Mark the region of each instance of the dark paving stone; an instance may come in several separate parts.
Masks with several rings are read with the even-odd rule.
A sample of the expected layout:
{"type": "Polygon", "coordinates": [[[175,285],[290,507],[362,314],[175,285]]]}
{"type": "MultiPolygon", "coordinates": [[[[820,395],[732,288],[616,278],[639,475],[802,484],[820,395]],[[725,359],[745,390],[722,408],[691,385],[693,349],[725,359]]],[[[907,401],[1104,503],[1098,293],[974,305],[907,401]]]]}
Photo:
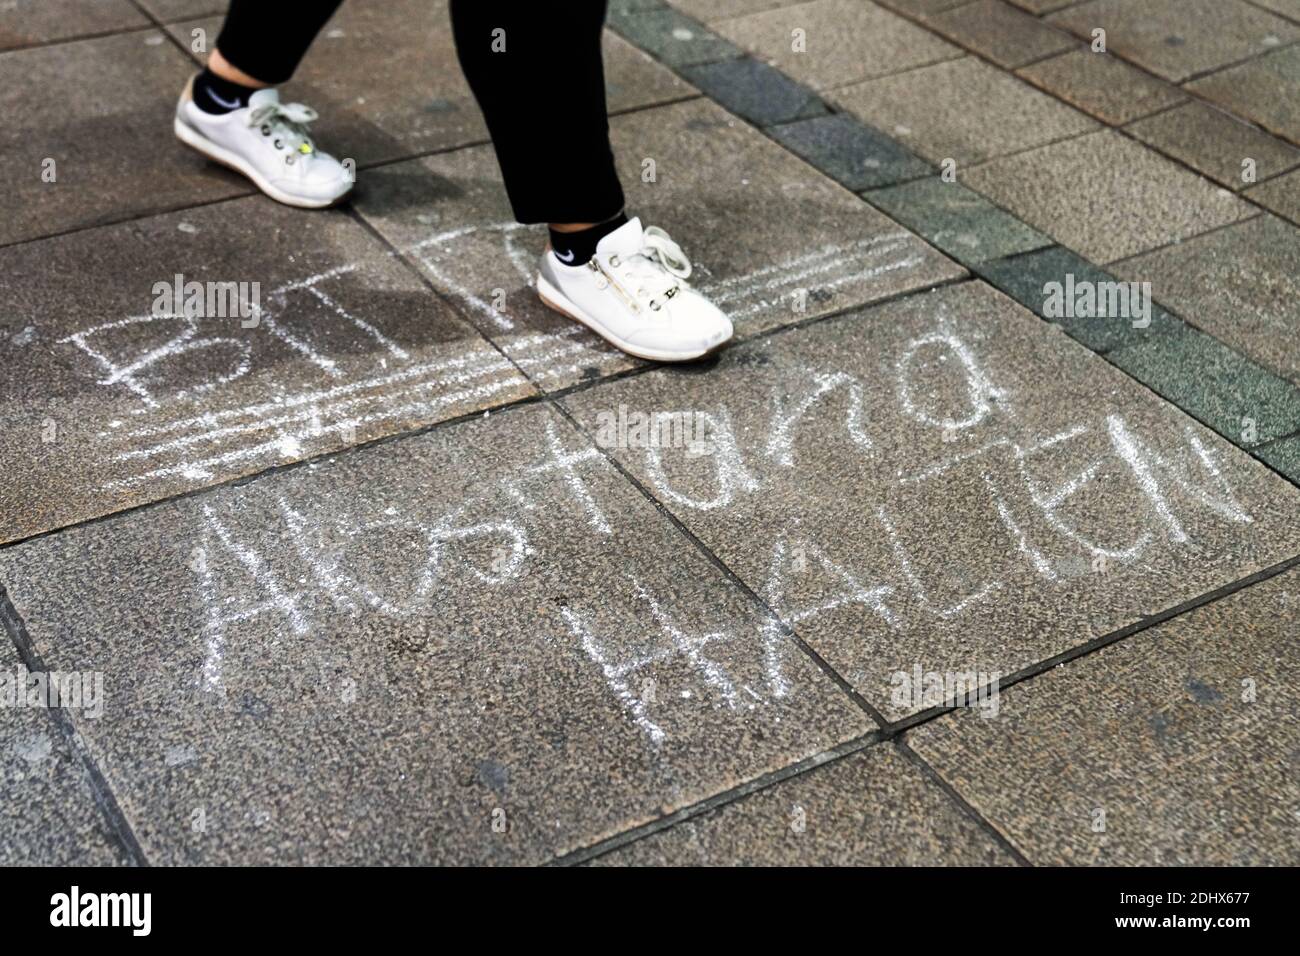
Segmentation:
{"type": "Polygon", "coordinates": [[[959,183],[948,183],[934,175],[929,178],[867,193],[865,198],[893,218],[913,230],[964,265],[970,266],[980,262],[1012,255],[1051,245],[1052,241],[959,183]]]}
{"type": "Polygon", "coordinates": [[[934,164],[954,158],[961,176],[964,167],[1003,154],[1016,152],[1097,128],[1095,122],[1082,113],[1055,100],[1013,76],[970,56],[839,89],[827,94],[826,99],[895,138],[934,164]]]}
{"type": "Polygon", "coordinates": [[[897,679],[915,673],[1005,675],[1300,553],[1300,491],[987,285],[972,281],[924,293],[731,348],[707,375],[664,369],[605,383],[561,399],[588,430],[621,408],[643,412],[687,408],[712,416],[714,454],[707,462],[675,448],[618,448],[619,461],[863,695],[891,719],[929,706],[897,679]]]}
{"type": "Polygon", "coordinates": [[[793,81],[778,70],[748,57],[685,68],[684,73],[688,80],[727,109],[759,125],[770,125],[804,119],[825,114],[827,110],[817,94],[793,81]]]}
{"type": "Polygon", "coordinates": [[[972,3],[926,17],[926,24],[951,40],[1007,69],[1013,69],[1039,59],[1077,47],[1078,41],[1068,34],[1045,24],[1034,17],[999,0],[976,0],[972,3]]]}
{"type": "Polygon", "coordinates": [[[1300,484],[1300,436],[1294,436],[1280,440],[1263,448],[1254,449],[1254,454],[1285,475],[1295,483],[1300,484]]]}
{"type": "Polygon", "coordinates": [[[176,100],[194,65],[158,31],[141,31],[0,54],[0,157],[0,194],[6,198],[0,221],[0,245],[250,192],[253,188],[235,174],[217,168],[175,140],[170,129],[176,100]],[[54,183],[42,179],[46,169],[53,169],[54,183]],[[61,104],[58,110],[47,109],[49,103],[61,104]]]}
{"type": "Polygon", "coordinates": [[[1079,49],[1029,65],[1017,71],[1017,75],[1108,124],[1120,125],[1169,107],[1186,100],[1186,96],[1178,87],[1136,69],[1114,55],[1094,53],[1089,49],[1079,49]]]}
{"type": "Polygon", "coordinates": [[[0,335],[0,473],[24,474],[24,481],[0,483],[0,542],[479,410],[533,393],[521,374],[347,213],[292,210],[261,196],[0,249],[0,296],[6,316],[0,335]],[[224,301],[193,319],[178,314],[169,295],[160,304],[154,285],[173,286],[178,273],[185,282],[240,282],[263,310],[245,319],[224,301]]]}
{"type": "Polygon", "coordinates": [[[844,112],[773,127],[767,131],[780,142],[823,172],[852,190],[859,191],[893,184],[933,173],[935,168],[883,134],[844,112]]]}
{"type": "Polygon", "coordinates": [[[703,22],[707,22],[750,14],[757,11],[790,4],[791,0],[673,0],[672,5],[687,14],[703,22]]]}
{"type": "Polygon", "coordinates": [[[0,6],[0,50],[29,46],[81,36],[148,27],[149,21],[127,0],[11,0],[0,6]]]}
{"type": "Polygon", "coordinates": [[[921,16],[935,13],[961,5],[971,0],[877,0],[878,5],[903,13],[909,14],[913,16],[921,16]]]}
{"type": "Polygon", "coordinates": [[[1188,89],[1224,106],[1233,112],[1294,143],[1300,144],[1300,46],[1293,46],[1224,70],[1189,84],[1188,89]]]}
{"type": "MultiPolygon", "coordinates": [[[[614,118],[610,130],[630,213],[668,230],[696,267],[690,281],[732,315],[739,339],[804,319],[961,276],[963,270],[750,127],[703,98],[614,118]],[[653,181],[645,181],[646,160],[653,160],[653,181]]],[[[570,320],[542,306],[531,286],[545,238],[545,228],[516,226],[499,183],[497,166],[486,148],[474,148],[370,172],[368,193],[356,203],[361,214],[395,244],[409,249],[432,283],[459,303],[482,331],[545,390],[557,389],[638,365],[570,320]]]]}
{"type": "Polygon", "coordinates": [[[1057,10],[1072,4],[1076,0],[1008,0],[1014,5],[1036,15],[1040,15],[1057,10]]]}
{"type": "MultiPolygon", "coordinates": [[[[361,166],[490,140],[485,123],[457,61],[446,0],[347,0],[319,35],[292,81],[285,85],[285,96],[311,105],[321,115],[312,130],[323,146],[339,157],[351,157],[361,166]]],[[[690,86],[626,42],[606,30],[603,40],[609,110],[616,113],[695,95],[690,86]]],[[[222,20],[216,18],[173,25],[169,30],[188,45],[195,28],[205,30],[209,44],[215,43],[222,20]]]]}
{"type": "Polygon", "coordinates": [[[622,14],[612,11],[608,23],[629,41],[671,66],[678,67],[714,62],[741,56],[742,51],[698,22],[672,9],[661,9],[642,12],[632,11],[622,14]]]}
{"type": "Polygon", "coordinates": [[[222,0],[138,0],[141,6],[164,23],[209,16],[223,16],[228,5],[222,0]]]}
{"type": "MultiPolygon", "coordinates": [[[[0,745],[0,788],[5,796],[0,802],[0,866],[109,866],[128,862],[105,816],[99,811],[87,772],[48,710],[18,703],[27,692],[28,673],[6,632],[0,630],[0,745]]],[[[104,697],[89,701],[88,714],[112,706],[111,687],[103,683],[104,697]]],[[[80,682],[81,675],[68,674],[80,687],[95,688],[93,675],[80,682]]]]}
{"type": "Polygon", "coordinates": [[[496,414],[0,550],[0,573],[40,652],[53,667],[104,671],[116,701],[100,720],[77,723],[151,860],[157,863],[325,864],[537,862],[580,848],[823,751],[871,729],[871,721],[567,421],[546,406],[532,405],[496,414]]]}
{"type": "Polygon", "coordinates": [[[965,173],[964,181],[1025,221],[1093,261],[1103,264],[1176,242],[1254,215],[1255,210],[1225,190],[1116,132],[1105,130],[986,163],[965,173]]]}
{"type": "Polygon", "coordinates": [[[1235,443],[1247,448],[1300,430],[1300,389],[1206,334],[1190,329],[1181,334],[1158,337],[1142,344],[1117,349],[1109,353],[1108,359],[1163,397],[1198,418],[1235,443]]]}
{"type": "Polygon", "coordinates": [[[1127,126],[1126,130],[1138,139],[1183,162],[1227,188],[1241,190],[1258,181],[1271,177],[1300,165],[1299,150],[1201,101],[1194,101],[1127,126]],[[1254,178],[1246,182],[1244,161],[1254,160],[1254,178]]]}
{"type": "Polygon", "coordinates": [[[1152,337],[1185,330],[1183,322],[1153,302],[1149,324],[1141,328],[1135,327],[1131,318],[1107,315],[1068,316],[1053,308],[1049,316],[1048,301],[1054,290],[1048,287],[1052,283],[1059,285],[1064,299],[1068,289],[1076,290],[1073,299],[1076,303],[1084,283],[1089,283],[1095,292],[1101,283],[1120,281],[1118,276],[1099,268],[1064,247],[1055,246],[1010,259],[981,263],[974,269],[982,278],[1037,314],[1058,326],[1070,336],[1093,351],[1104,353],[1121,346],[1146,341],[1152,337]]]}
{"type": "Polygon", "coordinates": [[[907,741],[1036,865],[1236,866],[1295,865],[1300,859],[1300,828],[1295,825],[1300,792],[1293,769],[1300,750],[1293,691],[1300,676],[1293,644],[1300,624],[1300,571],[1289,571],[1003,691],[997,719],[963,713],[934,720],[906,734],[907,741]]]}
{"type": "Polygon", "coordinates": [[[1300,170],[1279,177],[1251,188],[1244,193],[1248,198],[1296,224],[1300,224],[1300,170]]]}
{"type": "Polygon", "coordinates": [[[1107,49],[1173,82],[1182,82],[1198,74],[1263,53],[1300,38],[1300,27],[1241,0],[1092,0],[1051,15],[1046,19],[1090,40],[1093,29],[1105,28],[1107,49]]]}
{"type": "Polygon", "coordinates": [[[891,745],[883,744],[800,775],[635,842],[594,861],[600,866],[863,866],[1012,865],[1012,857],[914,764],[891,745]]]}
{"type": "Polygon", "coordinates": [[[963,51],[925,29],[872,3],[862,3],[855,0],[814,0],[715,23],[717,32],[808,86],[820,91],[963,56],[963,51]],[[802,48],[795,48],[795,30],[801,30],[802,48]]]}
{"type": "Polygon", "coordinates": [[[1288,222],[1266,215],[1115,265],[1115,271],[1126,279],[1151,282],[1155,297],[1204,330],[1300,385],[1300,342],[1295,334],[1300,327],[1300,231],[1288,222]]]}

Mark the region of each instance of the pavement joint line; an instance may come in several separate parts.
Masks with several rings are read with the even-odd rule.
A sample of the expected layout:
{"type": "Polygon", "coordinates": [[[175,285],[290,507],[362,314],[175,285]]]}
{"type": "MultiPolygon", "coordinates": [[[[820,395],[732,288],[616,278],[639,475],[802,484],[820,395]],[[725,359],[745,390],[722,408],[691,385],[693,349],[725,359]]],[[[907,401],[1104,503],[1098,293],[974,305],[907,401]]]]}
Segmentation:
{"type": "Polygon", "coordinates": [[[129,35],[135,33],[142,33],[157,29],[156,21],[137,26],[121,28],[27,43],[0,49],[0,57],[10,54],[66,45],[72,43],[129,35]]]}
{"type": "MultiPolygon", "coordinates": [[[[81,765],[96,806],[109,825],[112,836],[131,866],[149,866],[148,859],[98,763],[82,738],[71,715],[60,706],[47,709],[47,714],[81,765]]],[[[4,586],[0,583],[0,626],[8,632],[23,665],[30,672],[49,672],[27,631],[25,622],[13,604],[4,586]]]]}
{"type": "Polygon", "coordinates": [[[1193,236],[1180,240],[1173,240],[1110,262],[1104,265],[1089,261],[1092,266],[1107,272],[1114,273],[1114,267],[1122,265],[1151,254],[1182,246],[1205,237],[1210,236],[1253,221],[1268,213],[1265,211],[1257,211],[1244,218],[1215,226],[1193,236]]]}
{"type": "Polygon", "coordinates": [[[1270,9],[1262,5],[1256,0],[1245,0],[1245,2],[1259,10],[1273,15],[1293,23],[1300,25],[1300,17],[1294,17],[1289,14],[1270,9]]]}

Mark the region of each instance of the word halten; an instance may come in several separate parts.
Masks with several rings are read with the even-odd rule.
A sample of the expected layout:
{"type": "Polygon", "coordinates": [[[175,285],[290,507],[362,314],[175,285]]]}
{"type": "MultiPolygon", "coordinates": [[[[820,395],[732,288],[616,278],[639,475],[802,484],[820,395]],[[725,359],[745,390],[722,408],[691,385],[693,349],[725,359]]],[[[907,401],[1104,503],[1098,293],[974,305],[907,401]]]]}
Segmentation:
{"type": "Polygon", "coordinates": [[[1043,288],[1044,301],[1043,316],[1048,319],[1071,318],[1131,318],[1133,328],[1148,328],[1151,320],[1151,282],[1137,282],[1076,280],[1072,273],[1067,273],[1064,283],[1053,281],[1046,283],[1043,288]]]}
{"type": "Polygon", "coordinates": [[[242,327],[256,327],[261,314],[260,282],[211,281],[185,280],[184,274],[176,273],[171,284],[164,280],[154,283],[151,291],[154,296],[152,314],[156,317],[217,318],[240,318],[242,327]]]}
{"type": "Polygon", "coordinates": [[[104,676],[102,672],[36,672],[0,670],[0,708],[17,707],[78,709],[88,718],[97,719],[103,715],[104,693],[104,676]]]}
{"type": "Polygon", "coordinates": [[[136,937],[151,935],[151,893],[89,893],[82,896],[77,885],[73,885],[69,894],[60,893],[52,896],[50,922],[53,927],[130,927],[136,937]]]}
{"type": "Polygon", "coordinates": [[[999,691],[1000,671],[986,673],[973,670],[961,672],[922,671],[920,664],[915,664],[911,672],[897,670],[891,677],[891,703],[900,710],[916,710],[938,706],[979,707],[982,717],[996,717],[999,709],[999,691]]]}

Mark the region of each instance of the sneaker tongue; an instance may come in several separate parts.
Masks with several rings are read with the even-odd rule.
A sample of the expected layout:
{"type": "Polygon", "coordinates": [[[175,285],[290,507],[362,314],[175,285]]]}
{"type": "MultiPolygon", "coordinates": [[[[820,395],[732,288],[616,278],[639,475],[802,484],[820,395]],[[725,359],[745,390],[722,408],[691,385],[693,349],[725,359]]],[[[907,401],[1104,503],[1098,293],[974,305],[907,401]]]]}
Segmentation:
{"type": "Polygon", "coordinates": [[[613,255],[624,257],[629,257],[640,251],[643,234],[643,230],[639,217],[633,217],[626,223],[604,237],[598,243],[596,249],[597,254],[605,257],[613,255]]]}
{"type": "Polygon", "coordinates": [[[249,107],[255,109],[267,105],[280,103],[280,96],[278,90],[273,88],[258,89],[249,97],[249,107]]]}

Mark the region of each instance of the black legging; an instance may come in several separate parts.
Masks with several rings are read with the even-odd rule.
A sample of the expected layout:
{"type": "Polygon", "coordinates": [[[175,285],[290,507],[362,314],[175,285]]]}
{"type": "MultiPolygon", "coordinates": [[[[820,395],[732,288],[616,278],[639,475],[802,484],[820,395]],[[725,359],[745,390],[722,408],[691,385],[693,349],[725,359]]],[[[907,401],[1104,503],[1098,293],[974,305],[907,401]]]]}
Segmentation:
{"type": "MultiPolygon", "coordinates": [[[[451,21],[460,65],[485,117],[514,213],[519,222],[601,222],[617,214],[625,204],[609,142],[601,42],[606,0],[567,0],[562,4],[530,0],[451,0],[451,21]]],[[[263,82],[276,85],[289,79],[317,33],[343,1],[293,2],[257,0],[233,0],[215,46],[232,65],[263,82]]]]}

